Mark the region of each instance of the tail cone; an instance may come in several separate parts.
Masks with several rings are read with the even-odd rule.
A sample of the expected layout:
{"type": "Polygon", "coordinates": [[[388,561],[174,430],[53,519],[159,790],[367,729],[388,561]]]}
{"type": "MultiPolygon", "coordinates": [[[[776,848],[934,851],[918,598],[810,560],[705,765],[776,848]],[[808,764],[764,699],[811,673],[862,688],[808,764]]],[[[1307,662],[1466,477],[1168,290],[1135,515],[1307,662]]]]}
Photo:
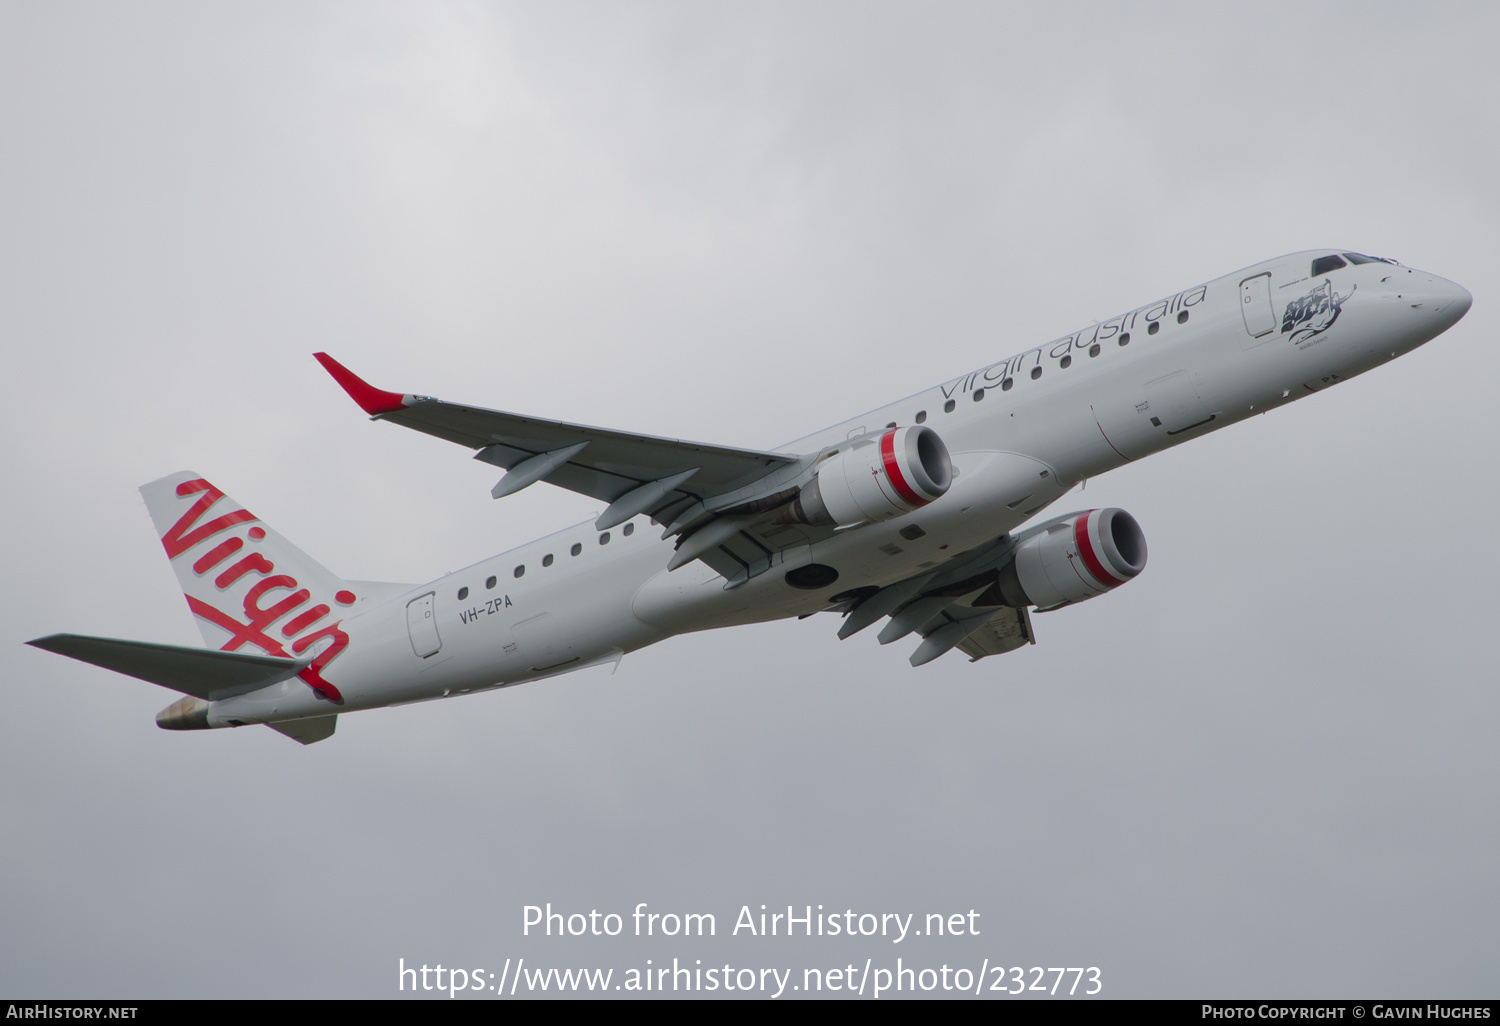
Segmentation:
{"type": "Polygon", "coordinates": [[[160,728],[170,730],[186,730],[209,729],[210,725],[207,718],[210,703],[196,696],[185,696],[156,714],[156,722],[160,728]]]}

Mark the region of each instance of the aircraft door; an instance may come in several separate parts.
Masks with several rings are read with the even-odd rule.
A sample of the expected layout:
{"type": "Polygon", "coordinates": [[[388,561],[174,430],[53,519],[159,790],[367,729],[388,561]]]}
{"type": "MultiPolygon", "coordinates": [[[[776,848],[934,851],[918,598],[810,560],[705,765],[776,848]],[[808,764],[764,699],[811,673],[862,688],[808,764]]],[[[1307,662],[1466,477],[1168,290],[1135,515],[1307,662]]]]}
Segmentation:
{"type": "Polygon", "coordinates": [[[1268,341],[1270,334],[1276,327],[1277,323],[1270,293],[1270,271],[1243,280],[1239,286],[1241,311],[1247,335],[1241,338],[1242,348],[1249,349],[1268,341]]]}
{"type": "Polygon", "coordinates": [[[435,610],[435,593],[429,593],[409,602],[407,609],[407,621],[410,640],[415,654],[424,659],[435,654],[440,650],[441,642],[436,623],[435,610]]]}

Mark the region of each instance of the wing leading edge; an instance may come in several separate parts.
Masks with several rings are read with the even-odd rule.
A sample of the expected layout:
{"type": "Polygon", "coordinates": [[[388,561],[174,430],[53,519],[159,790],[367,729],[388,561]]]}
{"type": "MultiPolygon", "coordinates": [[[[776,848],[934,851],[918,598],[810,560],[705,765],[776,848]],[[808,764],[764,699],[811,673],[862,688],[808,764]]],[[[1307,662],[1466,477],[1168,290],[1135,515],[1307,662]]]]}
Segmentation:
{"type": "Polygon", "coordinates": [[[314,357],[373,419],[385,420],[477,450],[475,458],[508,471],[494,491],[497,498],[541,480],[611,504],[599,521],[600,530],[640,513],[648,513],[659,522],[670,522],[675,515],[707,497],[733,492],[799,461],[795,455],[740,449],[624,432],[456,404],[425,396],[388,392],[373,387],[326,354],[317,352],[314,357]]]}

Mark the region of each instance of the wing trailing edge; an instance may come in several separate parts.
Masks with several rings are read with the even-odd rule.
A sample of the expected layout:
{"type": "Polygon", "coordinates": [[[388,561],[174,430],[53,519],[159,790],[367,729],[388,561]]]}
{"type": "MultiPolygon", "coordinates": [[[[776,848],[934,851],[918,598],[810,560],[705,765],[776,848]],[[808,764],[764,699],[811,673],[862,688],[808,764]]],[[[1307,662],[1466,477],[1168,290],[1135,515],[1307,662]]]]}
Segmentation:
{"type": "Polygon", "coordinates": [[[616,513],[635,506],[662,524],[707,498],[745,488],[777,471],[798,466],[798,456],[645,435],[451,403],[425,396],[377,390],[324,352],[313,355],[343,389],[371,416],[475,449],[482,461],[520,475],[511,485],[509,474],[496,488],[498,498],[540,480],[611,504],[630,498],[616,513]]]}

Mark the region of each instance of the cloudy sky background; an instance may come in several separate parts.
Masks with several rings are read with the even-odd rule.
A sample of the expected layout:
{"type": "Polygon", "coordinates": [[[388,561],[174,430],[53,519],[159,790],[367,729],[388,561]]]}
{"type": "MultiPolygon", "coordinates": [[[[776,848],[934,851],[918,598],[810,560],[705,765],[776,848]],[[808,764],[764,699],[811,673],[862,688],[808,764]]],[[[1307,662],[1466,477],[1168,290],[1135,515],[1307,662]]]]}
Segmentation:
{"type": "Polygon", "coordinates": [[[0,1],[0,324],[6,581],[0,623],[0,994],[14,996],[395,996],[397,961],[499,969],[505,959],[626,969],[673,958],[739,966],[947,965],[1100,966],[1108,996],[1495,996],[1499,760],[1494,652],[1496,357],[1492,349],[1500,88],[1490,49],[1500,18],[1481,4],[677,4],[91,4],[0,1]],[[1097,479],[1064,504],[1125,506],[1142,522],[1152,549],[1148,572],[1104,600],[1036,619],[1040,645],[971,666],[956,653],[917,671],[867,633],[840,644],[833,616],[678,638],[601,669],[500,693],[342,717],[336,738],[305,749],[267,729],[168,735],[153,725],[166,691],[22,646],[53,631],[200,643],[135,487],[177,469],[197,469],[345,577],[421,581],[596,513],[592,500],[543,486],[493,503],[493,471],[439,440],[367,421],[308,355],[324,348],[382,387],[655,434],[766,448],[1131,307],[1279,253],[1321,245],[1385,254],[1466,284],[1476,297],[1469,317],[1426,348],[1332,391],[1097,479]],[[979,938],[779,941],[726,936],[741,904],[876,912],[980,911],[979,938]],[[715,912],[721,936],[702,941],[522,939],[521,906],[548,901],[564,910],[715,912]]]}

